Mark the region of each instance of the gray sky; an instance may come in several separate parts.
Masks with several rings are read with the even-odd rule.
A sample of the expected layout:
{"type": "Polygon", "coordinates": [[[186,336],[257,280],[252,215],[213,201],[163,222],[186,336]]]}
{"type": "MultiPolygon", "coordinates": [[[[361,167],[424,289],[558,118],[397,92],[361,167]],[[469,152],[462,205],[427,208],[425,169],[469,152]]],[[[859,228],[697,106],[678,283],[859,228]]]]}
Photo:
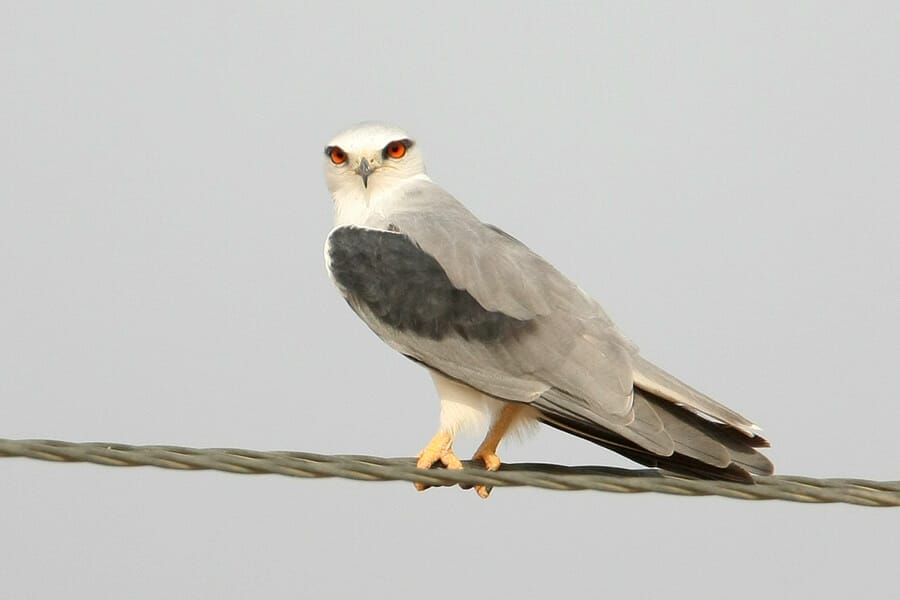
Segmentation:
{"type": "MultiPolygon", "coordinates": [[[[397,455],[414,455],[435,432],[438,404],[427,374],[383,345],[347,308],[325,274],[321,249],[333,217],[321,170],[321,149],[335,131],[366,118],[394,121],[418,137],[432,176],[482,217],[522,239],[593,294],[649,358],[761,424],[774,445],[769,453],[781,473],[900,479],[898,460],[900,221],[900,5],[893,3],[592,3],[549,8],[516,4],[429,10],[416,4],[328,3],[46,3],[2,2],[0,20],[0,436],[397,455]]],[[[877,598],[895,594],[900,525],[896,510],[498,488],[488,502],[453,488],[417,493],[409,485],[106,468],[3,458],[0,462],[0,596],[11,598],[233,598],[559,595],[657,597],[729,596],[739,598],[859,595],[877,598]]],[[[530,441],[501,448],[505,460],[635,466],[603,449],[546,429],[530,441]]]]}

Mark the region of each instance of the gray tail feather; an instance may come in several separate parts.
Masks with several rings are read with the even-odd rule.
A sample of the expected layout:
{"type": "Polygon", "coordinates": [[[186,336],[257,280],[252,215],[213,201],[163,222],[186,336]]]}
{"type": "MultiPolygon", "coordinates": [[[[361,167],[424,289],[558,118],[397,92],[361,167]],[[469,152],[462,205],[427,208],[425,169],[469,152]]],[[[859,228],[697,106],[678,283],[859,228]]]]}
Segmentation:
{"type": "Polygon", "coordinates": [[[646,466],[659,468],[700,478],[752,482],[752,474],[768,475],[774,472],[773,464],[755,448],[769,446],[762,437],[750,437],[727,425],[712,422],[648,392],[635,388],[636,413],[649,411],[655,413],[674,449],[670,454],[663,454],[644,447],[642,428],[646,427],[646,420],[635,420],[630,427],[638,431],[611,430],[609,423],[602,424],[563,408],[558,401],[551,401],[542,397],[531,404],[541,412],[540,420],[548,425],[608,448],[646,466]]]}

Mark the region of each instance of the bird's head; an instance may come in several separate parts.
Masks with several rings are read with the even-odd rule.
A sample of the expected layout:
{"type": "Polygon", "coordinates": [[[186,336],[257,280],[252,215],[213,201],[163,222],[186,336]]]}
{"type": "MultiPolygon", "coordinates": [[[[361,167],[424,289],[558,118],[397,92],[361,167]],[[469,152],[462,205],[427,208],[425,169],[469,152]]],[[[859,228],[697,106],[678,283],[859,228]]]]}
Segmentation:
{"type": "Polygon", "coordinates": [[[426,173],[420,151],[408,133],[397,127],[388,124],[375,122],[364,122],[340,132],[326,145],[324,162],[326,181],[329,189],[335,197],[340,195],[367,196],[374,193],[387,191],[411,178],[426,173]]]}

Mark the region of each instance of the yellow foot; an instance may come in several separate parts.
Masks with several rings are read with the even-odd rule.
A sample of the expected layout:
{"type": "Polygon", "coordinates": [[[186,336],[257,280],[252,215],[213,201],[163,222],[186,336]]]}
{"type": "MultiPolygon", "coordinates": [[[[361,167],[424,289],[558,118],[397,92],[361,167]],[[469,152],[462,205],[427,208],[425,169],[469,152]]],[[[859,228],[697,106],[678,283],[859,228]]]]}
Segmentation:
{"type": "MultiPolygon", "coordinates": [[[[474,456],[472,460],[479,460],[483,462],[487,471],[497,471],[501,465],[501,459],[495,452],[479,450],[474,456]]],[[[473,486],[476,492],[482,499],[488,499],[493,487],[480,484],[473,486]]]]}
{"type": "MultiPolygon", "coordinates": [[[[449,469],[459,470],[463,468],[462,463],[452,451],[452,437],[446,433],[438,433],[420,453],[418,456],[417,467],[423,469],[430,469],[435,463],[440,462],[449,469]]],[[[429,488],[429,485],[416,482],[415,486],[417,490],[423,491],[429,488]]]]}
{"type": "MultiPolygon", "coordinates": [[[[482,461],[488,471],[497,471],[501,465],[500,457],[495,453],[502,439],[510,428],[515,422],[524,405],[520,403],[511,402],[505,404],[495,419],[487,435],[472,459],[482,461]]],[[[481,498],[485,499],[491,494],[492,486],[476,485],[475,490],[481,498]]]]}

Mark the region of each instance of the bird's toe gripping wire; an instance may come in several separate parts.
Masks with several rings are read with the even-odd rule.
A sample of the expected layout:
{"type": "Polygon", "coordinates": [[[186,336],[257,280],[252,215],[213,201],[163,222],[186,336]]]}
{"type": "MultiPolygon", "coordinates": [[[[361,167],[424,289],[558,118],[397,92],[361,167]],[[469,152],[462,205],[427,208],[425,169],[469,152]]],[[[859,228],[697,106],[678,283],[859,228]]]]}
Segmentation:
{"type": "MultiPolygon", "coordinates": [[[[497,453],[498,446],[503,438],[514,424],[522,409],[522,405],[510,403],[505,405],[493,423],[487,435],[473,456],[473,460],[478,460],[484,463],[486,470],[491,471],[498,471],[501,465],[501,460],[497,453]]],[[[473,486],[477,494],[483,499],[487,499],[492,491],[492,486],[478,484],[473,486]]]]}
{"type": "MultiPolygon", "coordinates": [[[[435,463],[440,462],[448,469],[461,470],[463,467],[462,463],[452,450],[453,437],[448,433],[439,431],[419,454],[417,462],[417,467],[421,469],[430,469],[435,463]]],[[[416,490],[423,491],[427,489],[431,486],[421,483],[415,483],[416,490]]]]}

